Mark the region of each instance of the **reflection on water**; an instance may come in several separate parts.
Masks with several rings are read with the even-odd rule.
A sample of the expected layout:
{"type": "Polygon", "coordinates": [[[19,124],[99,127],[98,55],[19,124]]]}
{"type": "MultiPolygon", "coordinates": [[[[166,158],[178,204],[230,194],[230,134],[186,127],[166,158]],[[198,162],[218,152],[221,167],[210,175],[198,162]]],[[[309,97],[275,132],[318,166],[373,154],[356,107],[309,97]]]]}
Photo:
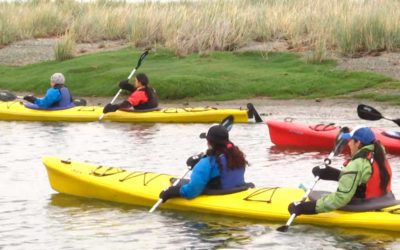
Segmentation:
{"type": "MultiPolygon", "coordinates": [[[[375,232],[368,230],[355,230],[296,225],[287,233],[276,232],[277,223],[203,214],[177,212],[160,209],[154,214],[149,214],[147,208],[113,203],[58,194],[50,188],[45,169],[40,161],[43,155],[52,155],[91,162],[104,165],[119,166],[129,169],[162,172],[180,176],[186,171],[185,163],[188,156],[202,151],[206,148],[205,141],[198,138],[199,133],[207,130],[210,125],[202,124],[123,124],[106,122],[78,123],[0,122],[0,247],[25,249],[64,248],[80,249],[93,248],[105,249],[138,248],[247,248],[260,248],[279,249],[283,247],[297,249],[322,248],[363,249],[367,247],[400,249],[400,236],[387,232],[375,232]]],[[[322,163],[329,152],[307,151],[299,149],[275,147],[271,144],[266,124],[235,124],[230,135],[232,139],[245,153],[251,164],[246,171],[246,180],[260,186],[285,186],[296,187],[302,183],[306,184],[313,181],[311,168],[322,163]]],[[[393,192],[400,197],[400,156],[388,155],[393,167],[393,192]]],[[[336,183],[319,181],[316,189],[329,190],[336,190],[336,183]]],[[[357,124],[356,118],[336,117],[351,124],[357,124]]],[[[339,167],[345,156],[334,158],[333,166],[339,167]]],[[[376,126],[384,127],[389,125],[383,121],[376,126]]],[[[321,121],[324,117],[313,117],[314,121],[321,121]]],[[[309,113],[299,113],[306,117],[309,113]]],[[[351,112],[345,110],[344,115],[351,112]]]]}
{"type": "MultiPolygon", "coordinates": [[[[362,249],[366,247],[377,248],[388,246],[398,241],[398,233],[358,229],[325,228],[307,225],[294,225],[287,234],[277,233],[274,229],[281,224],[246,219],[184,212],[177,212],[165,210],[160,210],[157,215],[148,215],[152,220],[155,216],[162,221],[162,226],[171,229],[167,236],[172,237],[167,243],[177,246],[181,245],[187,247],[211,246],[215,248],[239,248],[243,247],[256,248],[262,248],[266,247],[279,248],[284,244],[296,246],[301,241],[300,246],[306,247],[308,243],[303,240],[307,237],[315,247],[335,247],[345,249],[362,249]],[[191,242],[182,242],[182,237],[188,237],[191,242]]],[[[133,206],[77,197],[61,194],[52,194],[48,206],[49,216],[58,221],[60,225],[69,230],[76,231],[98,230],[99,225],[116,230],[126,227],[125,222],[131,225],[132,221],[141,221],[143,214],[147,212],[147,208],[133,206]]],[[[143,230],[139,236],[128,233],[130,241],[137,241],[146,237],[153,238],[154,229],[152,230],[143,230]]],[[[104,230],[102,237],[109,236],[104,230]]],[[[129,232],[135,229],[130,227],[129,232]]]]}

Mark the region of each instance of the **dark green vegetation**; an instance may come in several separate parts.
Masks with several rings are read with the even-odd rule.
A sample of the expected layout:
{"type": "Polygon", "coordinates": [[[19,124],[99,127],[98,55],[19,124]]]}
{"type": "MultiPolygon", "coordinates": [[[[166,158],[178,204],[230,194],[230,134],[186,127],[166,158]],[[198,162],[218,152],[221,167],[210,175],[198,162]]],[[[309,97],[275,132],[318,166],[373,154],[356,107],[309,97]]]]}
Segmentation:
{"type": "MultiPolygon", "coordinates": [[[[142,65],[139,71],[147,73],[151,82],[162,99],[174,100],[186,98],[197,100],[221,100],[267,96],[278,99],[329,97],[336,97],[368,88],[374,90],[382,88],[387,89],[396,88],[400,83],[388,77],[373,73],[361,72],[350,72],[336,69],[335,62],[331,61],[320,64],[307,64],[299,55],[287,53],[272,53],[266,57],[259,53],[248,53],[214,52],[207,56],[191,55],[184,58],[178,58],[172,52],[165,50],[159,50],[151,52],[142,65]]],[[[50,75],[55,72],[61,72],[65,74],[67,79],[67,84],[75,96],[112,96],[117,92],[119,80],[125,79],[136,64],[141,51],[130,49],[124,49],[116,52],[108,52],[88,55],[62,62],[54,61],[20,67],[0,66],[0,88],[15,91],[31,91],[35,93],[44,93],[48,87],[50,75]]],[[[397,102],[398,96],[394,99],[392,93],[379,95],[379,100],[397,102]]],[[[377,96],[362,95],[373,98],[377,96]]]]}

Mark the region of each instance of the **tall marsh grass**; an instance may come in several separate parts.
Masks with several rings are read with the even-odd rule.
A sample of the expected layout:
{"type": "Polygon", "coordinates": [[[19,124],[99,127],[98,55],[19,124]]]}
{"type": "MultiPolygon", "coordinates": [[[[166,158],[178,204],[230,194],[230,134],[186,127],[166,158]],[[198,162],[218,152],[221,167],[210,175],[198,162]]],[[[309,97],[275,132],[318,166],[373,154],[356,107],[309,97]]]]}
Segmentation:
{"type": "Polygon", "coordinates": [[[18,40],[35,37],[51,37],[73,31],[76,41],[92,42],[107,39],[126,39],[138,46],[161,46],[173,49],[178,56],[193,53],[204,53],[215,50],[236,50],[251,41],[263,42],[284,39],[294,48],[301,48],[313,51],[312,61],[322,61],[326,50],[336,50],[346,55],[377,50],[400,50],[400,1],[396,0],[230,0],[216,0],[188,1],[164,3],[157,2],[137,3],[116,2],[104,0],[84,3],[71,0],[50,1],[46,0],[36,0],[26,2],[0,3],[0,46],[18,40]]]}
{"type": "Polygon", "coordinates": [[[58,40],[55,46],[54,51],[56,60],[61,61],[62,61],[74,58],[75,42],[75,34],[71,31],[66,33],[63,37],[58,40]]]}

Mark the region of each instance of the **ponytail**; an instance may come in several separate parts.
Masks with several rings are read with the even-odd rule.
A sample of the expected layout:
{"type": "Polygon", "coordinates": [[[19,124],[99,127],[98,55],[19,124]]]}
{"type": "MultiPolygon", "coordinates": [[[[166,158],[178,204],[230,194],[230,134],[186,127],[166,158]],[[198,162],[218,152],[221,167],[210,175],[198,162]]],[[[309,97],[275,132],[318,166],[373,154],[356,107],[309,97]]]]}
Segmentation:
{"type": "MultiPolygon", "coordinates": [[[[236,169],[243,168],[247,165],[249,165],[246,159],[245,160],[245,155],[237,146],[230,142],[226,143],[228,144],[218,144],[214,145],[212,149],[207,150],[207,155],[212,155],[217,156],[221,154],[224,154],[227,160],[228,165],[228,169],[232,170],[236,169]]],[[[217,162],[220,167],[222,167],[222,164],[219,157],[217,157],[217,162]]]]}
{"type": "Polygon", "coordinates": [[[389,183],[391,177],[386,167],[386,158],[385,153],[382,146],[380,142],[376,140],[374,143],[374,159],[377,163],[379,167],[380,177],[380,187],[382,192],[386,193],[387,187],[389,183]]]}

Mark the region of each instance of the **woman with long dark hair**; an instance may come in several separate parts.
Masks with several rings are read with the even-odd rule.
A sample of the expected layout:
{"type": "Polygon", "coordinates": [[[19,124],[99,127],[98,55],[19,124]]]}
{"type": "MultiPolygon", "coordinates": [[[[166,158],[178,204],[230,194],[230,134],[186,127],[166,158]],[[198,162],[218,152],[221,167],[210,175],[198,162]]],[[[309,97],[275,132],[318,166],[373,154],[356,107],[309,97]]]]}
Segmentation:
{"type": "Polygon", "coordinates": [[[390,164],[387,160],[383,146],[377,141],[373,132],[369,127],[357,127],[350,133],[343,134],[342,138],[348,140],[348,145],[352,159],[340,170],[330,167],[323,168],[315,167],[312,172],[321,179],[338,181],[338,186],[337,191],[329,194],[315,201],[311,201],[299,203],[291,203],[288,209],[291,214],[295,213],[296,215],[322,213],[342,208],[347,205],[362,205],[370,202],[374,202],[379,198],[384,198],[390,200],[395,200],[394,196],[391,190],[391,181],[392,173],[390,164]]]}
{"type": "Polygon", "coordinates": [[[188,165],[194,165],[190,180],[187,184],[183,185],[172,186],[160,193],[160,197],[164,202],[169,199],[175,197],[183,197],[189,199],[191,199],[201,195],[206,188],[224,190],[228,190],[240,187],[246,185],[244,178],[245,168],[248,164],[242,151],[229,140],[229,135],[227,129],[220,125],[212,126],[205,137],[207,139],[208,149],[205,156],[201,158],[197,163],[193,164],[193,159],[189,158],[188,165]]]}
{"type": "Polygon", "coordinates": [[[127,100],[126,100],[121,103],[117,104],[113,104],[109,103],[104,108],[103,113],[114,112],[119,109],[128,109],[132,108],[136,110],[150,110],[154,109],[158,107],[158,97],[154,89],[149,86],[149,79],[145,74],[141,73],[136,75],[135,82],[134,86],[129,83],[128,80],[124,80],[119,83],[119,88],[125,90],[129,91],[131,93],[127,100]]]}

